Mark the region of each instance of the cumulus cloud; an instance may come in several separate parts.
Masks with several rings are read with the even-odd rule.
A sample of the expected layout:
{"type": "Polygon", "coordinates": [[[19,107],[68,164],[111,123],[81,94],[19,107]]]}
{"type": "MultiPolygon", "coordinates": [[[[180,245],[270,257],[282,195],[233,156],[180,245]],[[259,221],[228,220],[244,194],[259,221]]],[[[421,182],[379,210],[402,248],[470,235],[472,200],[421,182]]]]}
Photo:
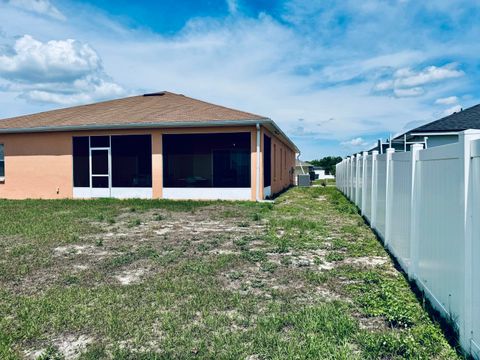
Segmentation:
{"type": "Polygon", "coordinates": [[[457,69],[458,64],[454,63],[450,63],[443,66],[429,66],[419,71],[415,71],[408,67],[400,68],[395,71],[390,79],[378,81],[373,88],[375,92],[391,92],[397,97],[414,97],[422,95],[426,92],[425,88],[430,85],[450,79],[458,78],[463,76],[466,74],[461,70],[457,69]]]}
{"type": "Polygon", "coordinates": [[[458,102],[458,97],[456,96],[449,96],[451,97],[440,98],[435,101],[435,104],[444,105],[448,105],[457,104],[458,102]]]}
{"type": "Polygon", "coordinates": [[[4,54],[0,55],[0,75],[5,78],[22,82],[49,82],[68,81],[80,78],[101,69],[101,60],[97,53],[88,45],[72,39],[62,40],[54,40],[43,43],[35,39],[29,35],[25,35],[16,41],[13,47],[13,54],[4,54]]]}
{"type": "Polygon", "coordinates": [[[9,4],[21,9],[39,14],[53,18],[58,20],[65,21],[66,19],[63,13],[58,10],[49,0],[9,0],[8,2],[9,4]]]}
{"type": "Polygon", "coordinates": [[[72,104],[92,101],[121,95],[125,93],[124,89],[119,85],[113,82],[109,76],[104,72],[101,59],[95,50],[88,45],[72,39],[41,42],[29,35],[25,35],[17,40],[12,48],[0,54],[0,77],[8,81],[6,87],[12,91],[20,92],[21,97],[31,101],[56,103],[61,104],[72,104]]]}
{"type": "Polygon", "coordinates": [[[395,73],[395,79],[396,77],[395,85],[399,87],[414,87],[428,84],[437,82],[448,79],[460,77],[464,75],[463,71],[456,69],[457,64],[453,63],[452,64],[448,64],[442,67],[430,66],[418,72],[415,72],[408,68],[400,69],[395,73]]]}
{"type": "Polygon", "coordinates": [[[369,142],[365,141],[362,137],[357,137],[350,140],[342,142],[340,143],[344,146],[351,147],[355,147],[355,148],[359,147],[363,147],[369,144],[367,143],[369,142]]]}

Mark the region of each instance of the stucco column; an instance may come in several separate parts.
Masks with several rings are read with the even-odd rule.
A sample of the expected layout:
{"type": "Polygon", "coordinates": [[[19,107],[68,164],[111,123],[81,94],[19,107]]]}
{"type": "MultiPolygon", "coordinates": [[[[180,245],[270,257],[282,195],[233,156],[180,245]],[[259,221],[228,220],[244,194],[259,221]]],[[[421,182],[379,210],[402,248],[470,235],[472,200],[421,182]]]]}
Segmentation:
{"type": "Polygon", "coordinates": [[[251,200],[254,201],[256,200],[257,172],[257,155],[256,144],[257,138],[256,129],[251,131],[251,200]]]}
{"type": "Polygon", "coordinates": [[[152,134],[152,186],[153,198],[163,198],[163,158],[162,153],[163,151],[162,134],[160,131],[153,131],[152,134]]]}

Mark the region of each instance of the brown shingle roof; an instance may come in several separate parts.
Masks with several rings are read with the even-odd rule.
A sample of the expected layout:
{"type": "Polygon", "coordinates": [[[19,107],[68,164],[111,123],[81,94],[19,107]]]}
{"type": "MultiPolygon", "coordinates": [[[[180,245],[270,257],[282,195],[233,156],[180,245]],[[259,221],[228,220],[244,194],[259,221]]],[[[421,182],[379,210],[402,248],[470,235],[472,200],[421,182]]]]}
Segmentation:
{"type": "Polygon", "coordinates": [[[83,128],[103,126],[121,127],[123,125],[140,125],[178,123],[186,123],[219,122],[230,122],[252,120],[265,120],[266,118],[261,116],[216,105],[169,92],[161,92],[91,104],[50,111],[0,120],[0,130],[20,130],[24,131],[44,129],[61,130],[61,128],[83,128]]]}

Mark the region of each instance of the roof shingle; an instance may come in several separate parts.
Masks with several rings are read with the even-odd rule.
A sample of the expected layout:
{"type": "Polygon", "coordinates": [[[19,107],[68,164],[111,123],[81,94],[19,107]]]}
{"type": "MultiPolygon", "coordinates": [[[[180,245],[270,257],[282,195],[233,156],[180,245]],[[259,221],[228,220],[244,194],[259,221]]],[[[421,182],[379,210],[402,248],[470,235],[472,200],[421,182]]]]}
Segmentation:
{"type": "Polygon", "coordinates": [[[432,122],[409,131],[409,133],[432,132],[440,132],[461,131],[469,129],[480,129],[480,104],[474,106],[432,122]]]}
{"type": "Polygon", "coordinates": [[[64,128],[98,126],[118,126],[136,124],[142,125],[166,123],[196,123],[222,121],[265,120],[265,117],[209,103],[169,92],[161,92],[85,105],[50,111],[0,120],[0,130],[19,129],[23,130],[45,128],[59,129],[64,128]]]}

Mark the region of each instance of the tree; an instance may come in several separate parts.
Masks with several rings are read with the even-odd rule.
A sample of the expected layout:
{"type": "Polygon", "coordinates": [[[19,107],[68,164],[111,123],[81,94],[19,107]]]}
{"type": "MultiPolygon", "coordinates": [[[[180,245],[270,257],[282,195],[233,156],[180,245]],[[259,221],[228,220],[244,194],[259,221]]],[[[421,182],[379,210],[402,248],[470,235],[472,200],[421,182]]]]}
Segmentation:
{"type": "Polygon", "coordinates": [[[328,156],[318,160],[313,160],[308,162],[314,166],[322,167],[325,171],[326,171],[333,175],[335,175],[335,169],[336,171],[335,165],[343,160],[342,157],[336,156],[328,156]]]}

